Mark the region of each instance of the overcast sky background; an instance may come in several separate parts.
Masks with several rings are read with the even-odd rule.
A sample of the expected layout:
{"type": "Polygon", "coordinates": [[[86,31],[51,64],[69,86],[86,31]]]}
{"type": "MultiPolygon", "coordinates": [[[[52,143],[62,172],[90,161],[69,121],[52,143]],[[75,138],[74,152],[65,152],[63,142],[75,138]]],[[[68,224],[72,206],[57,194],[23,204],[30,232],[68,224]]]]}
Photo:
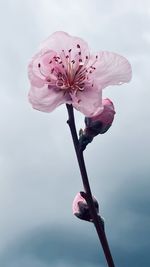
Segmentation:
{"type": "MultiPolygon", "coordinates": [[[[33,110],[27,100],[29,85],[27,74],[28,61],[35,52],[41,41],[57,30],[63,30],[75,36],[79,36],[86,40],[93,51],[106,50],[113,51],[125,56],[131,62],[133,70],[133,80],[128,84],[106,88],[103,95],[112,99],[116,109],[116,116],[112,127],[105,135],[99,136],[88,147],[85,153],[85,157],[93,194],[99,199],[101,214],[105,219],[107,235],[117,267],[143,267],[150,266],[150,258],[149,254],[150,244],[150,164],[149,160],[150,140],[150,87],[150,0],[92,0],[78,0],[74,1],[64,0],[4,0],[0,0],[0,31],[1,35],[0,50],[0,267],[7,267],[81,267],[105,267],[106,265],[93,225],[80,221],[73,217],[71,208],[73,199],[77,192],[83,189],[69,130],[66,124],[67,116],[65,106],[60,107],[52,113],[48,114],[33,110]]],[[[82,127],[84,119],[82,114],[76,112],[77,128],[82,127]]]]}

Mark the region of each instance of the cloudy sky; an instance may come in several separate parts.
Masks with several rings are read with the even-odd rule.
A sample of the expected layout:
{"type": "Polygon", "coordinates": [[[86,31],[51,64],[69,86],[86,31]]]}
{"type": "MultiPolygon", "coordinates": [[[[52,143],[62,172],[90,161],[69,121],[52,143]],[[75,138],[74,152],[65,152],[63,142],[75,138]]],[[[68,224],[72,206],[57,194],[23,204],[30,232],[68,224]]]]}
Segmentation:
{"type": "MultiPolygon", "coordinates": [[[[69,130],[66,124],[67,116],[65,106],[60,107],[52,113],[48,114],[33,110],[28,102],[27,97],[29,86],[27,75],[27,67],[29,60],[36,50],[40,42],[46,38],[55,31],[62,30],[86,40],[93,51],[106,50],[113,51],[125,56],[131,62],[133,70],[133,78],[131,82],[120,87],[110,87],[105,90],[104,96],[112,99],[116,109],[116,116],[112,127],[105,135],[99,136],[88,147],[85,153],[85,157],[93,194],[99,199],[101,214],[105,219],[107,235],[117,267],[150,266],[149,248],[150,244],[150,165],[149,161],[150,139],[150,107],[149,102],[150,96],[149,79],[150,59],[150,0],[78,0],[74,1],[64,0],[4,0],[0,0],[0,30],[1,34],[0,51],[0,171],[0,266],[5,267],[81,267],[105,267],[106,263],[93,225],[80,221],[73,217],[71,207],[73,199],[77,192],[83,189],[69,130]]],[[[83,127],[84,116],[76,111],[77,128],[83,127]]]]}

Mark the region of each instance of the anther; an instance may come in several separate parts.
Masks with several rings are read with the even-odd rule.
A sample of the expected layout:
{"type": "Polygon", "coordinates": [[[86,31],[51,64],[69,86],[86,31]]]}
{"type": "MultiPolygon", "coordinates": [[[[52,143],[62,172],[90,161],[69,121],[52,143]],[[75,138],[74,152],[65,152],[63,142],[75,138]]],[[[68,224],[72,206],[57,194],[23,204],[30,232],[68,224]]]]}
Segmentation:
{"type": "Polygon", "coordinates": [[[38,65],[39,69],[41,66],[41,64],[39,62],[38,65]]]}
{"type": "Polygon", "coordinates": [[[81,45],[77,44],[77,48],[80,48],[80,46],[81,45]]]}
{"type": "Polygon", "coordinates": [[[62,73],[60,71],[58,74],[59,79],[60,78],[62,77],[62,73]]]}

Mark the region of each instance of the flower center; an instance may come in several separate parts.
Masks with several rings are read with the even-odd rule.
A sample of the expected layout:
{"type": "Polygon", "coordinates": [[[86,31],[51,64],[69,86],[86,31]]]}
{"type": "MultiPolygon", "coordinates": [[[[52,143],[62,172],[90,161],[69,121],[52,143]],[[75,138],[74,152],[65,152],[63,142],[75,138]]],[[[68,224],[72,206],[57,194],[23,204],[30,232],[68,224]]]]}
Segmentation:
{"type": "Polygon", "coordinates": [[[77,48],[78,52],[74,55],[74,58],[72,58],[72,49],[69,49],[67,53],[66,54],[64,50],[63,49],[59,56],[55,56],[49,60],[50,72],[47,76],[44,72],[44,67],[42,70],[40,62],[38,65],[40,72],[45,78],[46,83],[47,83],[49,88],[53,85],[62,90],[71,92],[83,91],[85,87],[85,83],[91,84],[91,86],[93,86],[92,82],[89,76],[91,75],[96,68],[94,66],[97,61],[98,55],[93,62],[90,66],[87,66],[89,61],[89,56],[85,56],[84,61],[82,54],[81,49],[79,44],[77,44],[77,48]]]}

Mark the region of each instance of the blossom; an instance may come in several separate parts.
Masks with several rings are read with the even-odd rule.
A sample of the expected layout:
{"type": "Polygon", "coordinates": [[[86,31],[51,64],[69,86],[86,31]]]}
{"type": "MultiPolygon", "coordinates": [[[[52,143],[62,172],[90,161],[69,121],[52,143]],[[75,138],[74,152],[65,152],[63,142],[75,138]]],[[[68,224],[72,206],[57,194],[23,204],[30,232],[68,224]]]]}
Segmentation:
{"type": "MultiPolygon", "coordinates": [[[[91,215],[85,198],[86,198],[86,193],[84,192],[80,192],[75,196],[72,207],[73,213],[75,216],[83,220],[90,221],[92,221],[91,215]]],[[[93,199],[93,201],[95,206],[96,212],[99,213],[99,206],[97,201],[94,196],[93,199]]]]}
{"type": "Polygon", "coordinates": [[[78,110],[88,117],[96,116],[103,111],[102,98],[102,89],[110,85],[119,85],[130,81],[131,77],[131,67],[127,59],[115,53],[104,51],[99,52],[95,55],[90,54],[88,46],[86,42],[80,38],[71,36],[64,32],[55,32],[46,40],[42,43],[37,53],[32,58],[28,67],[28,74],[31,85],[29,93],[29,101],[35,109],[45,112],[51,112],[58,106],[64,103],[72,104],[74,108],[78,110]]]}

